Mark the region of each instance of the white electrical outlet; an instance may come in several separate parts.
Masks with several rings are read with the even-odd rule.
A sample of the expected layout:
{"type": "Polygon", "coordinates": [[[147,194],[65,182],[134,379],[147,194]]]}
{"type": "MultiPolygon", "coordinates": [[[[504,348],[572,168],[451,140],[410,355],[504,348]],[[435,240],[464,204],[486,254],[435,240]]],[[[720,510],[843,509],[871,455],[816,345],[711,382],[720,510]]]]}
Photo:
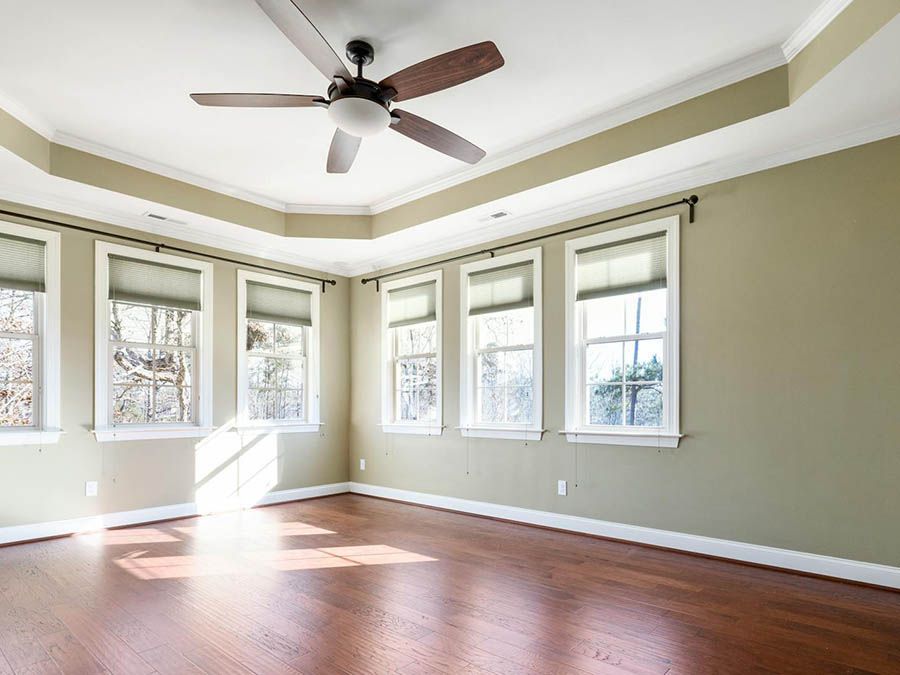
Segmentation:
{"type": "Polygon", "coordinates": [[[558,496],[567,496],[567,480],[558,480],[558,489],[557,487],[558,496]]]}
{"type": "Polygon", "coordinates": [[[364,459],[360,459],[360,469],[361,471],[365,471],[366,467],[366,460],[364,459]]]}
{"type": "Polygon", "coordinates": [[[94,497],[98,496],[98,481],[86,481],[85,486],[85,496],[90,497],[94,497]]]}

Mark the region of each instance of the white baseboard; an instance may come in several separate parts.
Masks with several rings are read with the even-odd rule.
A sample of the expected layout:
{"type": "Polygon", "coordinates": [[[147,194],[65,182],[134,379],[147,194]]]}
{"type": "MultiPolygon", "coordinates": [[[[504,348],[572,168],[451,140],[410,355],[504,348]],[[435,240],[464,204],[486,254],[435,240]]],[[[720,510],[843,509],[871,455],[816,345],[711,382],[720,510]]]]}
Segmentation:
{"type": "MultiPolygon", "coordinates": [[[[201,511],[195,502],[103,514],[80,518],[0,528],[0,544],[5,544],[92,531],[103,529],[199,515],[201,511]]],[[[349,483],[343,482],[270,492],[263,496],[254,506],[268,505],[349,492],[349,483]]]]}
{"type": "Polygon", "coordinates": [[[350,492],[518,522],[696,553],[871,584],[900,589],[900,567],[896,567],[721,539],[550,512],[430,494],[361,483],[350,482],[350,492]]]}

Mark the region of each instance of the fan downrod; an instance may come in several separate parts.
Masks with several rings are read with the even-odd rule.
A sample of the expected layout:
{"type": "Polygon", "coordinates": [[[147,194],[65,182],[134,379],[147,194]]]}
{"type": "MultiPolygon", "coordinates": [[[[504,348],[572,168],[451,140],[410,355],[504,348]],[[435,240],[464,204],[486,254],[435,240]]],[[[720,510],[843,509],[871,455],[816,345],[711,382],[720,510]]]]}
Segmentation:
{"type": "Polygon", "coordinates": [[[353,40],[348,42],[345,49],[348,60],[357,66],[358,72],[358,77],[362,77],[362,68],[371,64],[374,60],[374,48],[368,42],[361,40],[353,40]]]}

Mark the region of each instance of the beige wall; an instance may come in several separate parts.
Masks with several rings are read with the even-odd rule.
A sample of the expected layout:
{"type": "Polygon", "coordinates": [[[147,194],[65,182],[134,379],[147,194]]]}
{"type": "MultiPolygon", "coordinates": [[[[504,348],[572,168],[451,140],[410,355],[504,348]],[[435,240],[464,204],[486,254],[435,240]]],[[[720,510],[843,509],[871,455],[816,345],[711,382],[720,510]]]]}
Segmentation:
{"type": "MultiPolygon", "coordinates": [[[[193,502],[196,482],[205,481],[208,500],[224,499],[239,488],[248,497],[250,490],[258,491],[260,483],[247,480],[254,467],[263,469],[261,480],[272,482],[271,489],[276,490],[347,481],[347,433],[349,409],[349,280],[338,278],[338,285],[328,288],[321,302],[322,341],[322,418],[325,424],[322,434],[286,434],[238,450],[226,442],[207,451],[217,466],[209,475],[198,476],[195,466],[195,446],[198,439],[97,443],[90,432],[93,424],[94,235],[62,229],[61,261],[62,285],[61,339],[62,356],[62,427],[66,433],[57,445],[0,448],[0,527],[73,518],[133,509],[193,502]],[[86,480],[99,480],[99,498],[84,497],[86,480]]],[[[236,265],[214,262],[214,424],[219,427],[234,419],[236,401],[236,265]]],[[[67,216],[57,216],[64,221],[112,231],[124,230],[67,216]]],[[[0,208],[48,216],[46,212],[0,202],[0,208]]],[[[179,242],[183,246],[196,250],[204,248],[179,242]]],[[[233,255],[220,251],[210,251],[229,257],[233,255]]]]}
{"type": "Polygon", "coordinates": [[[900,137],[877,143],[692,190],[702,198],[694,225],[682,220],[681,359],[682,432],[687,435],[676,450],[594,445],[575,447],[555,433],[563,427],[564,238],[553,238],[544,243],[544,426],[551,430],[540,443],[461,438],[458,431],[459,331],[459,264],[444,266],[444,435],[436,438],[382,434],[379,429],[379,303],[374,284],[351,283],[352,360],[351,479],[360,482],[558,512],[900,566],[900,314],[897,310],[900,270],[900,137]],[[569,497],[556,497],[556,479],[569,480],[569,497]],[[366,472],[359,472],[359,457],[368,460],[366,472]],[[578,487],[574,466],[578,451],[578,487]]]}

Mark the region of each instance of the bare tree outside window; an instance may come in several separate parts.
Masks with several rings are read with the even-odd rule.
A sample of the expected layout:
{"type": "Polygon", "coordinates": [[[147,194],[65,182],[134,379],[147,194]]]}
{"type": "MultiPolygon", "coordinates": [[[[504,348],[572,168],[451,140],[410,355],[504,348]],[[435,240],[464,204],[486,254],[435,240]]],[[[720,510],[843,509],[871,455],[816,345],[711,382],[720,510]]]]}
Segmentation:
{"type": "Polygon", "coordinates": [[[395,359],[395,413],[397,421],[418,422],[437,421],[437,346],[436,321],[392,328],[395,359]]]}
{"type": "Polygon", "coordinates": [[[36,425],[36,404],[37,396],[35,375],[38,344],[36,305],[36,292],[0,288],[0,427],[30,427],[36,425]]]}

